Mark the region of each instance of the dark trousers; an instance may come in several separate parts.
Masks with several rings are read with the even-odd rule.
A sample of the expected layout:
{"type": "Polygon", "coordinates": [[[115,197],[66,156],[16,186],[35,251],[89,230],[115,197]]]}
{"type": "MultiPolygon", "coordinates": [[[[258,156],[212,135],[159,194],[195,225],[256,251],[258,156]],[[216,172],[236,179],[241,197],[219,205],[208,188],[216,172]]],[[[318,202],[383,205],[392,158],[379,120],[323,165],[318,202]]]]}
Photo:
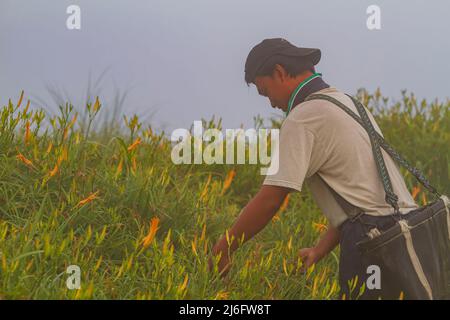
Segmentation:
{"type": "MultiPolygon", "coordinates": [[[[361,295],[360,292],[362,285],[365,284],[370,274],[367,273],[367,266],[363,263],[361,254],[356,244],[360,241],[367,238],[366,232],[375,227],[383,231],[393,226],[396,220],[393,218],[399,218],[399,215],[381,216],[372,216],[365,214],[361,214],[355,217],[347,219],[339,228],[340,232],[340,251],[339,274],[339,281],[341,289],[340,298],[345,294],[345,299],[375,299],[380,296],[383,296],[381,289],[374,289],[370,290],[366,288],[361,295]],[[357,281],[349,286],[349,281],[354,280],[357,275],[357,281]]],[[[401,216],[407,218],[411,212],[401,216]]]]}

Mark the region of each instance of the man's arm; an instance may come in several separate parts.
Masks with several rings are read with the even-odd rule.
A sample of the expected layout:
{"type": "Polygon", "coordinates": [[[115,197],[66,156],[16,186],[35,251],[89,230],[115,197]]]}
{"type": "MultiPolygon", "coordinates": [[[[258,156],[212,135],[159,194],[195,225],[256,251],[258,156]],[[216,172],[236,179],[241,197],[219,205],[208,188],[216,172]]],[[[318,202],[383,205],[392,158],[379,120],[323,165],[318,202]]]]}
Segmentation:
{"type": "Polygon", "coordinates": [[[244,242],[250,239],[265,227],[276,213],[287,195],[293,189],[277,186],[267,185],[263,185],[260,190],[252,200],[246,205],[237,219],[231,228],[228,232],[231,243],[229,251],[227,240],[225,235],[219,240],[213,248],[213,254],[217,255],[221,252],[221,258],[218,265],[220,274],[224,275],[229,271],[231,254],[238,248],[240,240],[243,236],[244,242]]]}
{"type": "Polygon", "coordinates": [[[330,225],[327,230],[320,239],[316,246],[309,248],[304,248],[299,250],[299,255],[303,262],[302,270],[304,271],[312,265],[316,263],[331,252],[339,243],[340,239],[340,235],[338,229],[330,225]]]}

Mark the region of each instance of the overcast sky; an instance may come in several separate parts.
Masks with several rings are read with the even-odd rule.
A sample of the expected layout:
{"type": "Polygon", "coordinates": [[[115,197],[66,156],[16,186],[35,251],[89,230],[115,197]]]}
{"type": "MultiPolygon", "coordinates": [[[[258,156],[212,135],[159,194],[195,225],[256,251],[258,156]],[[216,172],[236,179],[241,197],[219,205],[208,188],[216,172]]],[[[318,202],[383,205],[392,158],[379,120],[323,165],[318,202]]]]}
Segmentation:
{"type": "Polygon", "coordinates": [[[299,46],[316,47],[322,49],[322,59],[317,68],[329,84],[352,94],[362,86],[373,92],[378,86],[385,95],[399,99],[402,88],[414,92],[418,97],[446,99],[450,96],[450,2],[442,0],[374,0],[269,1],[259,0],[71,0],[0,0],[0,105],[5,105],[9,98],[16,99],[23,88],[28,96],[51,102],[46,86],[54,86],[61,92],[66,91],[73,103],[77,104],[84,100],[89,72],[95,78],[107,69],[100,96],[107,108],[115,90],[127,91],[126,112],[145,114],[155,112],[151,122],[157,129],[189,128],[193,121],[214,115],[223,117],[223,128],[234,128],[243,123],[246,128],[253,124],[253,117],[257,114],[267,117],[282,112],[273,110],[265,98],[258,96],[254,86],[248,87],[244,81],[244,63],[250,49],[265,38],[283,37],[299,46]],[[71,3],[81,7],[81,30],[68,30],[66,26],[66,9],[71,3]],[[366,9],[371,3],[381,7],[381,30],[368,30],[366,9]]]}

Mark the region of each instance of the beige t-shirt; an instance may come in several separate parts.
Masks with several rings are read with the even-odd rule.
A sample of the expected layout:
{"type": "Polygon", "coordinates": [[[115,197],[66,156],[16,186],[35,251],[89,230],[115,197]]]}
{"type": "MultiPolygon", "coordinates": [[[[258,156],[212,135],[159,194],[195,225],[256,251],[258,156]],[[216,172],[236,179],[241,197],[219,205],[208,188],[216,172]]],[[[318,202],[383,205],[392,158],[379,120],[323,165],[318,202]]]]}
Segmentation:
{"type": "MultiPolygon", "coordinates": [[[[264,185],[273,185],[286,187],[301,191],[305,180],[318,206],[331,224],[337,227],[351,215],[361,210],[370,215],[385,215],[393,213],[393,209],[385,200],[385,193],[376,165],[373,155],[369,136],[363,127],[344,111],[332,103],[325,100],[311,100],[299,104],[291,111],[282,124],[280,132],[279,155],[279,168],[277,173],[265,176],[264,185]],[[336,200],[332,190],[336,192],[340,201],[336,200]]],[[[388,154],[383,149],[382,152],[391,181],[394,193],[399,197],[400,212],[405,213],[418,207],[408,190],[397,166],[388,154]]],[[[343,103],[358,115],[357,110],[350,98],[334,87],[329,87],[316,92],[331,96],[343,103]]],[[[371,113],[367,111],[376,131],[382,134],[371,113]]]]}

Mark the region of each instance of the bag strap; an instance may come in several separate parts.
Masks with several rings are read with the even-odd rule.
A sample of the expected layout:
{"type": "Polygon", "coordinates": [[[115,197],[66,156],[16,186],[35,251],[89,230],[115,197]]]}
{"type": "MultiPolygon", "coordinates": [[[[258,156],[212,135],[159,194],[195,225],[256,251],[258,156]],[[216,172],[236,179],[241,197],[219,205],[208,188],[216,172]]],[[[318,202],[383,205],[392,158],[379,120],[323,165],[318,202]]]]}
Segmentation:
{"type": "MultiPolygon", "coordinates": [[[[404,167],[429,191],[437,197],[441,196],[439,192],[434,188],[420,171],[416,168],[410,165],[405,158],[402,157],[379,133],[375,131],[371,122],[369,122],[373,130],[367,129],[363,117],[358,117],[352,110],[336,99],[330,96],[322,94],[312,94],[305,99],[305,101],[320,99],[326,100],[336,105],[342,109],[363,127],[368,133],[371,140],[372,147],[377,165],[377,169],[382,168],[384,161],[381,155],[382,162],[378,160],[378,158],[375,153],[376,146],[383,148],[391,157],[404,167]]],[[[390,204],[390,202],[394,202],[396,196],[392,191],[392,185],[389,191],[388,179],[390,177],[385,169],[385,179],[382,175],[383,184],[386,194],[386,201],[390,204]]],[[[367,112],[364,107],[360,102],[349,95],[346,95],[351,98],[358,110],[358,112],[366,115],[368,120],[367,112]]]]}
{"type": "Polygon", "coordinates": [[[349,96],[353,102],[356,107],[361,119],[362,119],[365,128],[369,135],[371,143],[372,149],[376,162],[378,172],[382,180],[383,185],[385,192],[385,199],[387,203],[391,205],[394,209],[395,213],[399,213],[398,198],[393,189],[390,177],[388,172],[386,166],[381,150],[379,142],[375,135],[376,131],[364,107],[357,100],[350,96],[349,96]]]}

